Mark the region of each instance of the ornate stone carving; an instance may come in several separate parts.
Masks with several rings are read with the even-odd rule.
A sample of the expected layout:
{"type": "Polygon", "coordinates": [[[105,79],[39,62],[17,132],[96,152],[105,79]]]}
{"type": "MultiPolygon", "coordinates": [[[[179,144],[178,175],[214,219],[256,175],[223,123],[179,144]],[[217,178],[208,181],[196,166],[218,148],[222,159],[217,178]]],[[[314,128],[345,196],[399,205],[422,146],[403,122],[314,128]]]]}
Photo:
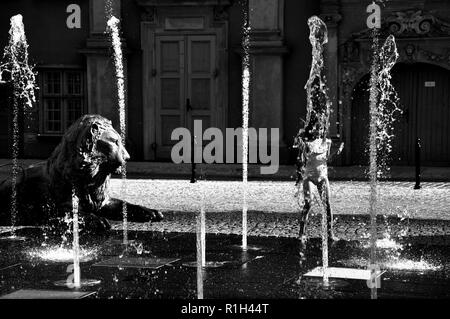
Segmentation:
{"type": "MultiPolygon", "coordinates": [[[[450,64],[450,48],[442,47],[443,41],[433,41],[432,44],[427,45],[427,50],[420,48],[420,38],[433,38],[437,40],[443,37],[450,37],[450,24],[439,19],[430,13],[420,10],[409,10],[402,12],[396,12],[385,18],[379,32],[381,40],[382,39],[393,33],[397,38],[409,39],[409,42],[397,42],[400,56],[399,62],[409,63],[422,62],[430,62],[436,64],[440,64],[447,68],[450,64]]],[[[371,30],[366,29],[354,34],[341,46],[341,63],[346,64],[350,64],[358,62],[369,66],[371,62],[370,46],[371,30]]]]}
{"type": "Polygon", "coordinates": [[[415,11],[413,10],[409,10],[404,12],[396,12],[392,15],[386,18],[385,23],[385,28],[392,34],[403,37],[426,36],[450,36],[450,24],[439,19],[427,12],[420,10],[415,11]]]}
{"type": "MultiPolygon", "coordinates": [[[[419,37],[445,37],[450,36],[450,23],[446,22],[423,10],[409,10],[407,11],[395,12],[384,19],[379,33],[382,37],[386,37],[391,34],[392,34],[398,38],[419,37]]],[[[371,30],[365,29],[352,35],[352,39],[368,39],[371,35],[371,30]]]]}
{"type": "Polygon", "coordinates": [[[403,49],[404,50],[400,50],[399,62],[413,63],[416,62],[417,58],[417,49],[415,45],[411,43],[407,43],[403,49]]]}
{"type": "Polygon", "coordinates": [[[446,48],[442,54],[440,54],[430,51],[423,49],[419,50],[419,53],[423,59],[433,63],[444,64],[450,65],[450,48],[446,48]]]}
{"type": "Polygon", "coordinates": [[[214,21],[224,21],[228,19],[228,13],[227,9],[231,4],[231,0],[204,0],[190,1],[168,0],[135,0],[138,6],[142,8],[141,15],[141,21],[156,22],[156,7],[177,7],[208,6],[213,6],[214,10],[214,21]]]}

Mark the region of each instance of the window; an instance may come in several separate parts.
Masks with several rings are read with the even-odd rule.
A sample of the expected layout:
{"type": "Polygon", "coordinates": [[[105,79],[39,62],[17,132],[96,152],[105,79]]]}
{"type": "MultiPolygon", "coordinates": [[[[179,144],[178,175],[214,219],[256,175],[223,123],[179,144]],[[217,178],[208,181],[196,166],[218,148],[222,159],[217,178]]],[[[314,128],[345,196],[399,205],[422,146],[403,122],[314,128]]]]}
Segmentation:
{"type": "Polygon", "coordinates": [[[40,102],[41,106],[41,133],[45,134],[56,135],[64,134],[68,127],[84,113],[85,98],[84,93],[84,72],[77,70],[45,70],[40,72],[40,86],[41,98],[40,102]]]}

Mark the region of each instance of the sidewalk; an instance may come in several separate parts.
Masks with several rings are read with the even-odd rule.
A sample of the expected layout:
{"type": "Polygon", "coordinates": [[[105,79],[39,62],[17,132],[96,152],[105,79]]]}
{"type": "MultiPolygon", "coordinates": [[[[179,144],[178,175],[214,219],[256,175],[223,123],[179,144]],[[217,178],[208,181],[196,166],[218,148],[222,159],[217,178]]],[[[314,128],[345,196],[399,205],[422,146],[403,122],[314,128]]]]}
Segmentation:
{"type": "MultiPolygon", "coordinates": [[[[127,166],[127,172],[130,177],[135,178],[160,178],[183,179],[190,179],[192,168],[190,164],[176,164],[169,162],[129,162],[127,166]]],[[[238,180],[242,179],[242,164],[196,164],[196,171],[197,178],[203,177],[208,180],[238,180]]],[[[254,164],[249,164],[248,175],[250,180],[295,180],[295,165],[280,165],[278,172],[272,175],[260,175],[260,165],[254,164]]],[[[331,180],[368,180],[365,173],[366,167],[362,166],[344,166],[340,167],[329,167],[329,175],[331,180]]],[[[421,181],[450,182],[450,167],[422,167],[421,172],[421,181]]],[[[411,166],[395,166],[391,168],[390,177],[386,178],[387,180],[402,181],[415,181],[415,167],[411,166]]],[[[0,159],[0,179],[8,176],[10,169],[10,159],[0,159]]],[[[26,166],[42,161],[38,159],[19,160],[21,165],[26,166]]]]}

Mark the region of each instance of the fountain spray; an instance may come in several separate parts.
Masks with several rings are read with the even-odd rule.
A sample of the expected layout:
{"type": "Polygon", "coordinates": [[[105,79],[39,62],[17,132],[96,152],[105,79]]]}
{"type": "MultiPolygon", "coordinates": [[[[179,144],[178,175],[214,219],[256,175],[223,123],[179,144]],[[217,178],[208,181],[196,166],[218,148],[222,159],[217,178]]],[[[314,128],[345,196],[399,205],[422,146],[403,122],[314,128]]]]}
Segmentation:
{"type": "Polygon", "coordinates": [[[244,16],[242,47],[243,45],[242,76],[242,128],[243,126],[242,135],[242,160],[243,178],[242,189],[243,197],[242,220],[242,247],[245,251],[247,248],[247,238],[248,232],[247,217],[248,205],[247,201],[248,183],[248,138],[249,116],[249,104],[250,82],[250,38],[249,11],[249,5],[247,1],[243,12],[244,16]]]}
{"type": "MultiPolygon", "coordinates": [[[[324,140],[328,133],[331,104],[328,93],[325,77],[323,73],[324,65],[324,56],[323,58],[324,45],[328,42],[326,25],[318,16],[313,16],[308,19],[308,24],[310,31],[309,39],[312,47],[312,60],[310,74],[305,87],[307,94],[307,113],[305,127],[311,123],[316,121],[324,131],[324,140]]],[[[328,286],[329,282],[328,265],[328,242],[327,221],[326,210],[323,206],[322,213],[322,258],[323,280],[324,286],[328,286]]]]}
{"type": "MultiPolygon", "coordinates": [[[[107,29],[111,37],[114,54],[114,61],[116,74],[118,95],[118,103],[120,123],[120,134],[122,142],[125,143],[126,139],[126,121],[125,98],[125,84],[124,75],[123,58],[121,42],[119,31],[120,20],[114,16],[111,16],[107,22],[107,29]]],[[[124,201],[122,210],[123,212],[123,243],[127,246],[128,240],[127,206],[124,201]]],[[[124,164],[121,170],[122,188],[123,193],[125,193],[126,185],[126,165],[124,164]]]]}
{"type": "MultiPolygon", "coordinates": [[[[378,32],[375,27],[372,32],[372,37],[373,41],[372,45],[373,55],[372,65],[371,69],[369,105],[369,113],[370,119],[369,156],[370,160],[369,165],[370,195],[369,203],[370,202],[369,210],[370,218],[370,261],[369,268],[371,271],[371,277],[376,276],[375,272],[376,258],[376,249],[377,231],[376,227],[377,205],[377,145],[376,137],[377,135],[377,119],[378,115],[377,110],[378,94],[379,94],[377,86],[377,75],[379,67],[378,56],[378,32]]],[[[371,295],[372,299],[377,299],[377,287],[371,287],[371,295]]]]}
{"type": "MultiPolygon", "coordinates": [[[[204,186],[202,182],[198,179],[197,184],[200,194],[200,210],[196,218],[197,223],[196,236],[196,255],[197,259],[196,263],[197,269],[197,299],[203,299],[204,297],[203,282],[204,284],[203,272],[206,265],[206,224],[205,201],[204,186]]],[[[195,148],[199,146],[195,135],[194,138],[194,142],[195,148]]],[[[201,169],[201,181],[203,178],[203,172],[201,169]]]]}
{"type": "Polygon", "coordinates": [[[318,121],[319,125],[325,130],[325,139],[327,135],[329,127],[329,119],[331,107],[331,102],[328,95],[328,90],[325,77],[323,73],[324,65],[324,55],[323,57],[324,46],[328,41],[327,28],[325,23],[318,16],[313,16],[308,19],[308,24],[310,31],[309,39],[312,47],[312,59],[310,73],[307,83],[305,85],[305,89],[307,93],[307,114],[305,124],[305,128],[312,121],[318,121]]]}
{"type": "MultiPolygon", "coordinates": [[[[204,298],[203,281],[203,273],[204,269],[201,264],[201,261],[200,261],[202,258],[201,254],[199,254],[199,250],[197,249],[197,278],[196,276],[197,282],[197,299],[202,299],[204,298]]],[[[198,247],[199,242],[198,244],[198,237],[197,240],[197,247],[198,247]]]]}
{"type": "MultiPolygon", "coordinates": [[[[397,96],[391,82],[391,78],[390,71],[396,62],[398,55],[394,36],[390,35],[386,40],[381,49],[379,46],[379,29],[381,26],[381,11],[379,6],[374,2],[367,7],[367,12],[374,12],[367,18],[367,27],[372,30],[372,49],[373,55],[372,60],[370,84],[369,107],[370,128],[369,143],[369,171],[370,193],[369,203],[370,223],[370,253],[369,268],[371,271],[372,282],[377,275],[376,270],[378,269],[377,262],[377,221],[378,177],[382,175],[382,170],[386,168],[386,159],[391,150],[391,141],[393,137],[392,130],[392,124],[395,120],[394,113],[399,110],[397,107],[397,96]]],[[[377,285],[371,285],[371,299],[377,299],[377,285]]]]}
{"type": "Polygon", "coordinates": [[[79,223],[78,216],[79,204],[79,200],[75,192],[75,188],[73,188],[72,193],[72,203],[73,225],[73,266],[74,282],[73,284],[75,288],[81,288],[80,262],[80,258],[79,235],[79,223]]]}
{"type": "MultiPolygon", "coordinates": [[[[201,209],[197,217],[196,245],[196,249],[197,255],[196,253],[197,261],[196,260],[197,268],[197,299],[203,299],[203,270],[206,265],[206,247],[205,234],[206,236],[205,229],[205,217],[204,202],[203,193],[202,195],[201,209]]],[[[200,183],[197,184],[201,185],[200,183]]]]}
{"type": "MultiPolygon", "coordinates": [[[[197,250],[197,262],[202,268],[206,266],[206,222],[205,203],[204,184],[199,181],[196,182],[199,189],[200,195],[200,210],[197,216],[197,232],[196,230],[197,238],[196,246],[197,250]]],[[[198,145],[196,141],[194,145],[198,145]]],[[[203,177],[203,174],[200,175],[203,177]]]]}
{"type": "Polygon", "coordinates": [[[0,65],[0,83],[4,82],[3,78],[6,74],[6,81],[13,83],[13,126],[12,149],[12,178],[11,207],[11,213],[12,237],[14,237],[14,227],[16,226],[17,208],[17,178],[19,170],[18,158],[19,152],[19,105],[23,104],[26,108],[31,109],[35,100],[35,74],[32,66],[29,65],[28,58],[28,44],[26,39],[22,15],[18,14],[10,18],[9,43],[4,50],[3,59],[0,65]]]}
{"type": "MultiPolygon", "coordinates": [[[[390,35],[380,49],[378,45],[378,32],[375,28],[372,33],[373,39],[373,44],[372,48],[374,51],[371,74],[370,85],[370,126],[369,149],[370,160],[369,167],[370,191],[370,203],[369,210],[371,223],[370,224],[370,263],[369,267],[373,273],[376,270],[377,256],[376,250],[377,246],[377,220],[378,180],[387,166],[386,160],[392,148],[391,143],[393,136],[392,131],[393,129],[392,124],[395,120],[395,113],[399,111],[397,104],[397,96],[391,82],[391,77],[390,72],[398,57],[394,36],[390,35]]],[[[377,298],[377,287],[372,287],[372,299],[377,298]]]]}

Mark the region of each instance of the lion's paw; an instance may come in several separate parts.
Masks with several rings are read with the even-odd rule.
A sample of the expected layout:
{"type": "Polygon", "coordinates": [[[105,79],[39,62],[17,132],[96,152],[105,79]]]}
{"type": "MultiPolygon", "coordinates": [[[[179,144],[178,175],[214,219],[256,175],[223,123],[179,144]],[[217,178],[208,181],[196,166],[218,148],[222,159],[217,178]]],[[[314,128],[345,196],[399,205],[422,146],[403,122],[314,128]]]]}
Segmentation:
{"type": "Polygon", "coordinates": [[[163,220],[164,218],[163,214],[159,211],[155,210],[152,210],[152,215],[153,213],[151,221],[154,222],[158,222],[163,220]]]}
{"type": "Polygon", "coordinates": [[[128,219],[132,222],[158,222],[162,220],[164,218],[162,213],[156,210],[138,206],[135,208],[128,212],[128,219]]]}
{"type": "Polygon", "coordinates": [[[93,214],[88,214],[90,215],[84,216],[84,230],[88,232],[94,232],[96,233],[101,232],[105,232],[111,230],[111,226],[109,222],[106,218],[100,217],[93,214]]]}

